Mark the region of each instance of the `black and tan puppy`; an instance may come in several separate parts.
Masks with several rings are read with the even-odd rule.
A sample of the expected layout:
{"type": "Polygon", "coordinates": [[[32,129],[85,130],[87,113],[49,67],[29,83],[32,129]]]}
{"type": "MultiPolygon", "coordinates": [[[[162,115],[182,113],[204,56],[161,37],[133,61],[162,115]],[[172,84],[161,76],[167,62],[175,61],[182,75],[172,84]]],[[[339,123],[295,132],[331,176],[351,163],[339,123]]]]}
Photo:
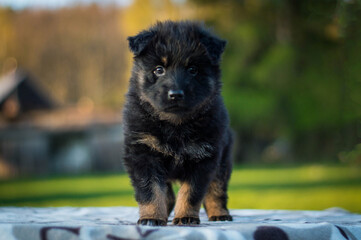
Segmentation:
{"type": "Polygon", "coordinates": [[[169,214],[175,208],[174,224],[199,224],[199,210],[203,202],[210,221],[219,221],[232,220],[227,207],[227,187],[231,172],[230,148],[232,140],[229,128],[228,115],[221,98],[220,59],[226,43],[215,36],[198,23],[185,21],[181,22],[161,22],[133,37],[128,37],[130,49],[134,55],[134,64],[123,115],[125,139],[125,164],[135,190],[135,196],[139,206],[140,219],[137,224],[148,225],[166,225],[169,214]],[[180,181],[181,185],[176,201],[172,188],[171,181],[180,181]]]}

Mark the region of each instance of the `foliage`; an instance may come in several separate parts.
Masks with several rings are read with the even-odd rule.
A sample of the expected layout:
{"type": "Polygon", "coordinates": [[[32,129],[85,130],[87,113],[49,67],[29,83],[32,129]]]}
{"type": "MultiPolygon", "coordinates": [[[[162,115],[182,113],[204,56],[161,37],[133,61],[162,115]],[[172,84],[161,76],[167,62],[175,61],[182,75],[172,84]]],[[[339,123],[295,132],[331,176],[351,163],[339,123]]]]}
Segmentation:
{"type": "MultiPolygon", "coordinates": [[[[237,158],[247,157],[246,153],[256,145],[269,144],[278,139],[286,139],[290,144],[290,154],[285,158],[300,159],[328,158],[336,159],[339,152],[346,149],[351,150],[360,140],[361,135],[358,131],[361,117],[361,63],[359,54],[360,50],[361,31],[359,27],[361,20],[361,3],[357,1],[297,1],[283,0],[277,1],[193,0],[201,5],[214,6],[213,11],[209,13],[207,20],[217,28],[229,42],[223,61],[224,97],[227,106],[230,110],[233,127],[237,130],[242,145],[237,158]],[[221,18],[219,12],[223,13],[221,18]]],[[[264,147],[260,146],[254,151],[261,152],[264,147]]]]}
{"type": "Polygon", "coordinates": [[[124,52],[127,48],[124,38],[117,25],[118,9],[102,8],[95,5],[82,7],[66,8],[55,11],[45,10],[24,10],[17,12],[7,10],[5,15],[0,13],[7,21],[6,25],[8,29],[0,28],[4,31],[10,31],[14,34],[4,34],[13,37],[4,44],[7,48],[4,55],[0,55],[0,66],[5,64],[9,59],[15,58],[19,66],[31,72],[59,104],[74,104],[85,98],[89,99],[99,105],[119,105],[122,101],[126,84],[122,78],[125,71],[122,67],[126,63],[124,52]]]}
{"type": "Polygon", "coordinates": [[[342,162],[344,162],[350,164],[354,166],[361,166],[361,144],[359,144],[355,146],[355,148],[350,151],[344,151],[339,154],[339,156],[342,162]]]}
{"type": "MultiPolygon", "coordinates": [[[[352,211],[361,212],[359,201],[361,197],[361,180],[360,169],[337,165],[311,165],[283,167],[279,166],[237,166],[233,172],[229,188],[229,208],[292,209],[301,209],[320,210],[336,206],[352,211]]],[[[111,206],[119,205],[128,206],[136,206],[133,196],[133,191],[128,177],[124,174],[117,175],[111,174],[109,175],[101,175],[70,177],[58,177],[39,179],[31,179],[7,181],[0,182],[0,205],[5,206],[13,205],[20,206],[111,206]]]]}

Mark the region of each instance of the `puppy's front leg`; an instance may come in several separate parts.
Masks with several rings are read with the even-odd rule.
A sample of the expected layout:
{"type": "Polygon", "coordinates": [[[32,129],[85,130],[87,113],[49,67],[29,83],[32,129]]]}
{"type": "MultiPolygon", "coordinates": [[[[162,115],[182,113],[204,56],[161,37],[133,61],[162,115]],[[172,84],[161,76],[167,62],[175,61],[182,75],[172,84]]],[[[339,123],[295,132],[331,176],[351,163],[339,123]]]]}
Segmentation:
{"type": "Polygon", "coordinates": [[[195,190],[195,186],[193,186],[189,183],[187,182],[183,182],[179,191],[178,194],[175,207],[175,216],[173,220],[173,224],[179,225],[188,224],[198,224],[200,223],[199,216],[199,212],[201,205],[201,203],[202,199],[199,199],[195,190]]]}
{"type": "Polygon", "coordinates": [[[137,224],[143,225],[158,226],[163,226],[167,224],[168,213],[167,212],[166,192],[166,188],[155,182],[151,182],[148,186],[148,189],[144,189],[136,188],[136,196],[139,206],[139,213],[140,217],[137,224]],[[145,196],[146,193],[149,196],[145,196]],[[149,197],[150,194],[150,199],[149,197]]]}
{"type": "Polygon", "coordinates": [[[177,197],[175,208],[175,216],[173,220],[173,224],[179,225],[194,224],[200,224],[199,213],[201,204],[210,181],[210,175],[206,173],[201,175],[202,171],[191,174],[191,179],[183,181],[177,197]]]}

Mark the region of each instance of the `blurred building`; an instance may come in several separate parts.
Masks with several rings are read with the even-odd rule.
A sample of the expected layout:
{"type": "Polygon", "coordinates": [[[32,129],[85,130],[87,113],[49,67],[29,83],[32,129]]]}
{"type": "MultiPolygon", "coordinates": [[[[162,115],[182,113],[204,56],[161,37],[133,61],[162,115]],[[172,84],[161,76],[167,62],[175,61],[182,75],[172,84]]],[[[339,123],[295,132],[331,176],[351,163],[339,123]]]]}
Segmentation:
{"type": "Polygon", "coordinates": [[[49,110],[55,108],[55,105],[51,99],[45,95],[35,83],[32,79],[32,77],[24,71],[20,70],[16,70],[11,72],[0,78],[0,109],[2,117],[6,120],[13,120],[22,116],[20,114],[35,110],[43,110],[41,109],[49,110]]]}
{"type": "Polygon", "coordinates": [[[78,105],[64,107],[58,106],[44,90],[36,84],[35,79],[25,72],[17,70],[0,78],[0,178],[25,175],[83,173],[122,170],[121,159],[122,131],[120,121],[120,113],[104,109],[95,109],[91,100],[86,98],[80,100],[78,105]]]}

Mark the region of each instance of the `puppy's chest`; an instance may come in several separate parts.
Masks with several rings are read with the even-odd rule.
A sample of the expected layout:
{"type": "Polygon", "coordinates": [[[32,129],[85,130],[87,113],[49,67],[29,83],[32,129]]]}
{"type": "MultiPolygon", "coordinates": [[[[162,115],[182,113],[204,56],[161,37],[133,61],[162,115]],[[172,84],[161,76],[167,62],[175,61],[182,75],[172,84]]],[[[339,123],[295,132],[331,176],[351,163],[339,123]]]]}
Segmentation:
{"type": "Polygon", "coordinates": [[[209,157],[211,157],[214,151],[214,148],[201,133],[192,131],[192,130],[184,128],[185,129],[162,129],[162,131],[155,133],[147,132],[149,133],[140,133],[137,138],[136,143],[140,144],[144,144],[151,148],[152,151],[156,151],[166,156],[174,157],[173,158],[178,161],[182,161],[190,159],[193,160],[200,160],[209,157]]]}

